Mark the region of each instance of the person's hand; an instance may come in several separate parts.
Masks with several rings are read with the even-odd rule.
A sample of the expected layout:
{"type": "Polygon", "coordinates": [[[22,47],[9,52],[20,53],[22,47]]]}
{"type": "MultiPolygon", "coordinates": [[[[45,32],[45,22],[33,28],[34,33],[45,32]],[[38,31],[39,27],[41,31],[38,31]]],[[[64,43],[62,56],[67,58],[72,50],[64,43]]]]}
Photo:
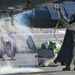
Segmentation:
{"type": "Polygon", "coordinates": [[[58,4],[53,4],[53,8],[56,10],[58,10],[58,4]]]}
{"type": "Polygon", "coordinates": [[[61,12],[61,10],[58,6],[58,4],[54,4],[53,7],[55,9],[60,12],[61,12]]]}

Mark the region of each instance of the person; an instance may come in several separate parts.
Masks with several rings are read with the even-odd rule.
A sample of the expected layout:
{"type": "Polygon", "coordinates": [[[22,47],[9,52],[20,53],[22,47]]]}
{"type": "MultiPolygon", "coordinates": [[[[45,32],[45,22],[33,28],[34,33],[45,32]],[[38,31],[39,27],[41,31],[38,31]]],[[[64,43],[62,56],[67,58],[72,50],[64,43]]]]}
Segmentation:
{"type": "Polygon", "coordinates": [[[69,30],[75,30],[75,13],[71,15],[71,19],[69,20],[65,17],[63,11],[59,8],[58,7],[59,17],[60,15],[60,20],[59,20],[62,25],[63,23],[63,26],[67,28],[69,30]]]}
{"type": "Polygon", "coordinates": [[[12,60],[14,60],[17,49],[16,44],[15,38],[9,33],[8,35],[8,31],[7,33],[6,29],[3,28],[2,32],[3,34],[1,37],[1,48],[2,52],[0,50],[0,56],[2,54],[2,58],[5,59],[5,53],[9,58],[10,56],[12,60]],[[5,34],[5,35],[4,36],[4,34],[5,34]]]}
{"type": "Polygon", "coordinates": [[[68,30],[67,28],[65,35],[61,48],[59,53],[57,57],[54,61],[55,62],[59,62],[65,64],[67,66],[62,70],[70,70],[70,65],[72,61],[73,55],[74,43],[73,36],[73,32],[75,31],[71,30],[68,30]]]}
{"type": "Polygon", "coordinates": [[[54,61],[55,62],[60,62],[65,64],[66,66],[67,67],[63,68],[63,71],[70,70],[70,66],[73,60],[74,66],[74,71],[75,69],[75,13],[71,16],[71,20],[68,20],[64,15],[63,11],[59,8],[58,7],[59,17],[60,15],[60,20],[59,20],[61,24],[62,22],[63,26],[65,26],[67,29],[65,35],[64,40],[59,53],[57,57],[54,61]]]}

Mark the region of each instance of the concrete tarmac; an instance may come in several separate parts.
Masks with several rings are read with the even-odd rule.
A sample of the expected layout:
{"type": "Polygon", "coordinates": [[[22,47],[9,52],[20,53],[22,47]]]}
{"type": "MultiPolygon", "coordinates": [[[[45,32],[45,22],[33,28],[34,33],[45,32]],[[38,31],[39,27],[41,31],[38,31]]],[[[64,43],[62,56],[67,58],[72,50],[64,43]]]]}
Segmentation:
{"type": "Polygon", "coordinates": [[[53,75],[75,75],[75,70],[73,70],[73,65],[71,65],[71,70],[69,71],[62,71],[62,69],[66,66],[57,65],[59,66],[55,66],[45,67],[38,67],[44,70],[44,72],[39,74],[53,75]]]}
{"type": "MultiPolygon", "coordinates": [[[[29,73],[28,72],[23,72],[23,73],[4,74],[4,75],[75,75],[75,71],[73,70],[73,65],[71,65],[71,70],[70,71],[62,71],[62,68],[64,68],[65,66],[58,65],[58,66],[53,66],[52,64],[51,66],[48,67],[34,67],[34,68],[41,69],[45,71],[40,71],[40,72],[29,72],[29,73]]],[[[32,68],[33,68],[33,67],[32,68]]]]}

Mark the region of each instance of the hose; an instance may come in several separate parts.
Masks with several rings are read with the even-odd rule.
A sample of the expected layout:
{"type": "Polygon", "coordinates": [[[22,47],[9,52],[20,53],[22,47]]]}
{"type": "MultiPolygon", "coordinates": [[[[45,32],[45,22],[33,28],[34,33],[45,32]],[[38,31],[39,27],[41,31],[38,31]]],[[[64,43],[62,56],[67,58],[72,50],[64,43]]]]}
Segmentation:
{"type": "MultiPolygon", "coordinates": [[[[60,45],[61,45],[61,43],[56,36],[55,32],[56,34],[56,30],[59,24],[59,20],[58,21],[54,30],[54,36],[57,40],[60,45]]],[[[55,5],[57,6],[54,5],[57,11],[58,7],[58,4],[55,5]]],[[[58,20],[59,18],[60,20],[60,15],[58,10],[58,20]]]]}
{"type": "Polygon", "coordinates": [[[54,36],[60,45],[61,45],[61,43],[56,36],[55,32],[56,34],[56,30],[59,24],[59,21],[58,21],[54,30],[54,36]]]}

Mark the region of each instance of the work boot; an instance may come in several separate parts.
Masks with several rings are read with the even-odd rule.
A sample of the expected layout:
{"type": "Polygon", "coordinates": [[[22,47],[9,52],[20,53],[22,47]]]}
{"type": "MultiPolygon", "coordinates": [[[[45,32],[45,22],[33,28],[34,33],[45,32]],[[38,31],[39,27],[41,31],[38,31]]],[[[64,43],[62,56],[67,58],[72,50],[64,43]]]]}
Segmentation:
{"type": "Polygon", "coordinates": [[[70,66],[65,66],[67,67],[63,68],[63,71],[70,71],[70,66]]]}
{"type": "Polygon", "coordinates": [[[75,71],[75,66],[74,69],[75,71]]]}

